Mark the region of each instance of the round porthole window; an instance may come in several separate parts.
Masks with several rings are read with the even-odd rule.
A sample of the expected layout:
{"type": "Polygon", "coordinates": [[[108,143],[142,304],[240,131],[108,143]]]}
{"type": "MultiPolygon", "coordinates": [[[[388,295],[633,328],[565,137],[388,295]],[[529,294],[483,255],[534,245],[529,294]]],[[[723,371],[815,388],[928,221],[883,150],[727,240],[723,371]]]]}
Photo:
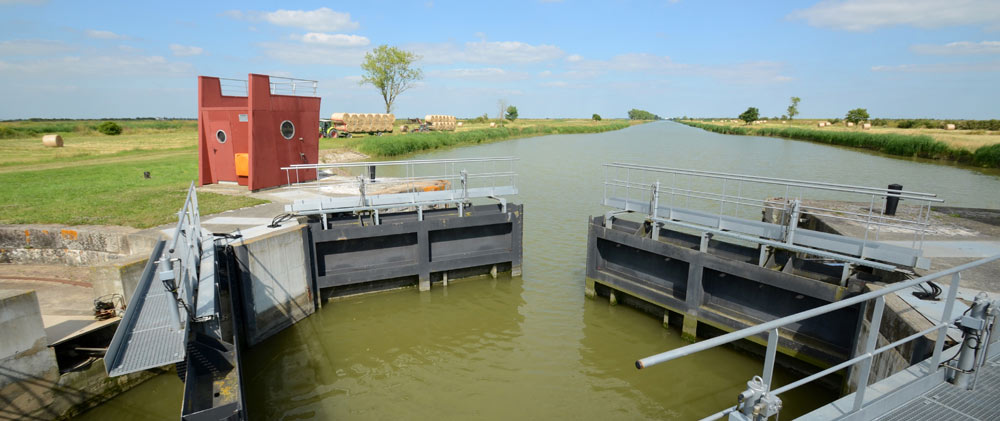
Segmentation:
{"type": "Polygon", "coordinates": [[[224,143],[227,141],[227,137],[226,133],[222,130],[218,130],[216,134],[216,137],[219,143],[224,143]]]}
{"type": "Polygon", "coordinates": [[[280,128],[280,132],[282,136],[286,139],[292,139],[295,133],[295,129],[294,124],[290,121],[286,120],[281,123],[280,128]]]}

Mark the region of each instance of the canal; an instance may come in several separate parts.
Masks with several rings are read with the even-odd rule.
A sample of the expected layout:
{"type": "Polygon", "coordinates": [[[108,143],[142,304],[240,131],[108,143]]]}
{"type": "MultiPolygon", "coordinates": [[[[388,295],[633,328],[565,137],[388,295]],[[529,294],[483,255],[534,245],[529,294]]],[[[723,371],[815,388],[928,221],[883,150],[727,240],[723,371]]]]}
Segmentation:
{"type": "MultiPolygon", "coordinates": [[[[244,363],[250,412],[256,420],[363,419],[542,419],[688,419],[705,416],[735,403],[735,396],[763,364],[753,356],[731,349],[718,349],[640,372],[631,365],[638,358],[684,345],[678,330],[663,328],[659,319],[624,306],[610,306],[606,299],[589,300],[583,297],[587,218],[607,211],[601,205],[602,163],[617,161],[874,186],[901,183],[908,190],[937,192],[951,206],[1000,208],[1000,176],[971,169],[875,155],[843,148],[775,138],[718,135],[670,122],[656,122],[609,133],[536,137],[433,152],[415,158],[518,156],[518,202],[525,204],[523,277],[477,278],[433,289],[428,293],[405,290],[331,301],[318,313],[251,350],[244,363]]],[[[117,419],[179,419],[182,384],[174,375],[162,375],[77,418],[81,420],[117,419]]],[[[832,399],[835,393],[813,386],[784,394],[783,418],[790,419],[832,399]]],[[[795,379],[794,375],[781,370],[775,378],[779,385],[795,379]]]]}

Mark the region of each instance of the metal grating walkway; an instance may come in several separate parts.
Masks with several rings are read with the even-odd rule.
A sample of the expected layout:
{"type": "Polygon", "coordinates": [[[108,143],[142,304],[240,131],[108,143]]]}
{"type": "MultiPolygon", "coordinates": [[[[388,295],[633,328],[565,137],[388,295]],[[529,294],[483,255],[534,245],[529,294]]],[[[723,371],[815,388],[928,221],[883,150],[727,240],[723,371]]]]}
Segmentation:
{"type": "Polygon", "coordinates": [[[1000,356],[995,356],[984,364],[981,370],[975,391],[967,391],[946,382],[877,419],[886,421],[957,420],[965,421],[974,420],[1000,420],[1000,356]]]}

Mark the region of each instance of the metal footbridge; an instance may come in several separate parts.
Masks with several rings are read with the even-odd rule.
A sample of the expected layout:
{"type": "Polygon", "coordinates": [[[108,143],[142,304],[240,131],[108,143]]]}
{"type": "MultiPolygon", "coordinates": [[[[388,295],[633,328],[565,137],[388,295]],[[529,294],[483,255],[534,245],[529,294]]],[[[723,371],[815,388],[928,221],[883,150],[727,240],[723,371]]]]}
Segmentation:
{"type": "Polygon", "coordinates": [[[173,364],[185,383],[182,420],[240,420],[246,417],[239,359],[239,313],[231,311],[234,307],[224,265],[220,265],[217,253],[226,251],[223,247],[217,249],[215,236],[202,228],[195,189],[193,182],[188,190],[185,202],[178,214],[178,222],[169,241],[160,241],[155,247],[105,355],[107,374],[112,377],[173,364]]]}

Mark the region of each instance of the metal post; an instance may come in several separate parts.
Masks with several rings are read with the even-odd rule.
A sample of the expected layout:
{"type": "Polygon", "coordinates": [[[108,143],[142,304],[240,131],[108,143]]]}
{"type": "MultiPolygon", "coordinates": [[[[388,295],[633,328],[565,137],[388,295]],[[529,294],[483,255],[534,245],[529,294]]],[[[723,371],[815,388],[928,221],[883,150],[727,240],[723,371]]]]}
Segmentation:
{"type": "Polygon", "coordinates": [[[963,342],[960,349],[957,366],[959,367],[952,382],[957,386],[965,388],[970,388],[970,382],[967,374],[977,368],[975,365],[978,350],[983,349],[982,335],[972,333],[981,331],[984,324],[987,307],[989,303],[986,299],[987,297],[985,293],[980,293],[975,297],[974,302],[968,316],[963,317],[960,327],[963,332],[963,342]]]}
{"type": "Polygon", "coordinates": [[[865,354],[867,357],[862,363],[861,372],[858,378],[858,388],[855,394],[855,399],[853,412],[859,411],[863,405],[864,397],[868,384],[870,372],[874,357],[873,352],[877,343],[885,302],[884,296],[879,296],[874,303],[876,303],[869,329],[867,340],[865,346],[865,354]]]}
{"type": "Polygon", "coordinates": [[[796,198],[792,203],[792,211],[786,232],[785,244],[793,244],[794,240],[794,231],[796,230],[800,213],[800,208],[801,202],[796,198]]]}
{"type": "Polygon", "coordinates": [[[932,358],[932,365],[936,367],[941,361],[941,355],[947,333],[948,326],[952,321],[952,313],[960,281],[960,272],[953,274],[941,321],[945,325],[939,328],[932,358]]]}
{"type": "Polygon", "coordinates": [[[776,358],[777,347],[779,339],[779,332],[777,327],[768,332],[768,342],[763,371],[763,381],[765,386],[770,389],[774,366],[776,358]]]}

